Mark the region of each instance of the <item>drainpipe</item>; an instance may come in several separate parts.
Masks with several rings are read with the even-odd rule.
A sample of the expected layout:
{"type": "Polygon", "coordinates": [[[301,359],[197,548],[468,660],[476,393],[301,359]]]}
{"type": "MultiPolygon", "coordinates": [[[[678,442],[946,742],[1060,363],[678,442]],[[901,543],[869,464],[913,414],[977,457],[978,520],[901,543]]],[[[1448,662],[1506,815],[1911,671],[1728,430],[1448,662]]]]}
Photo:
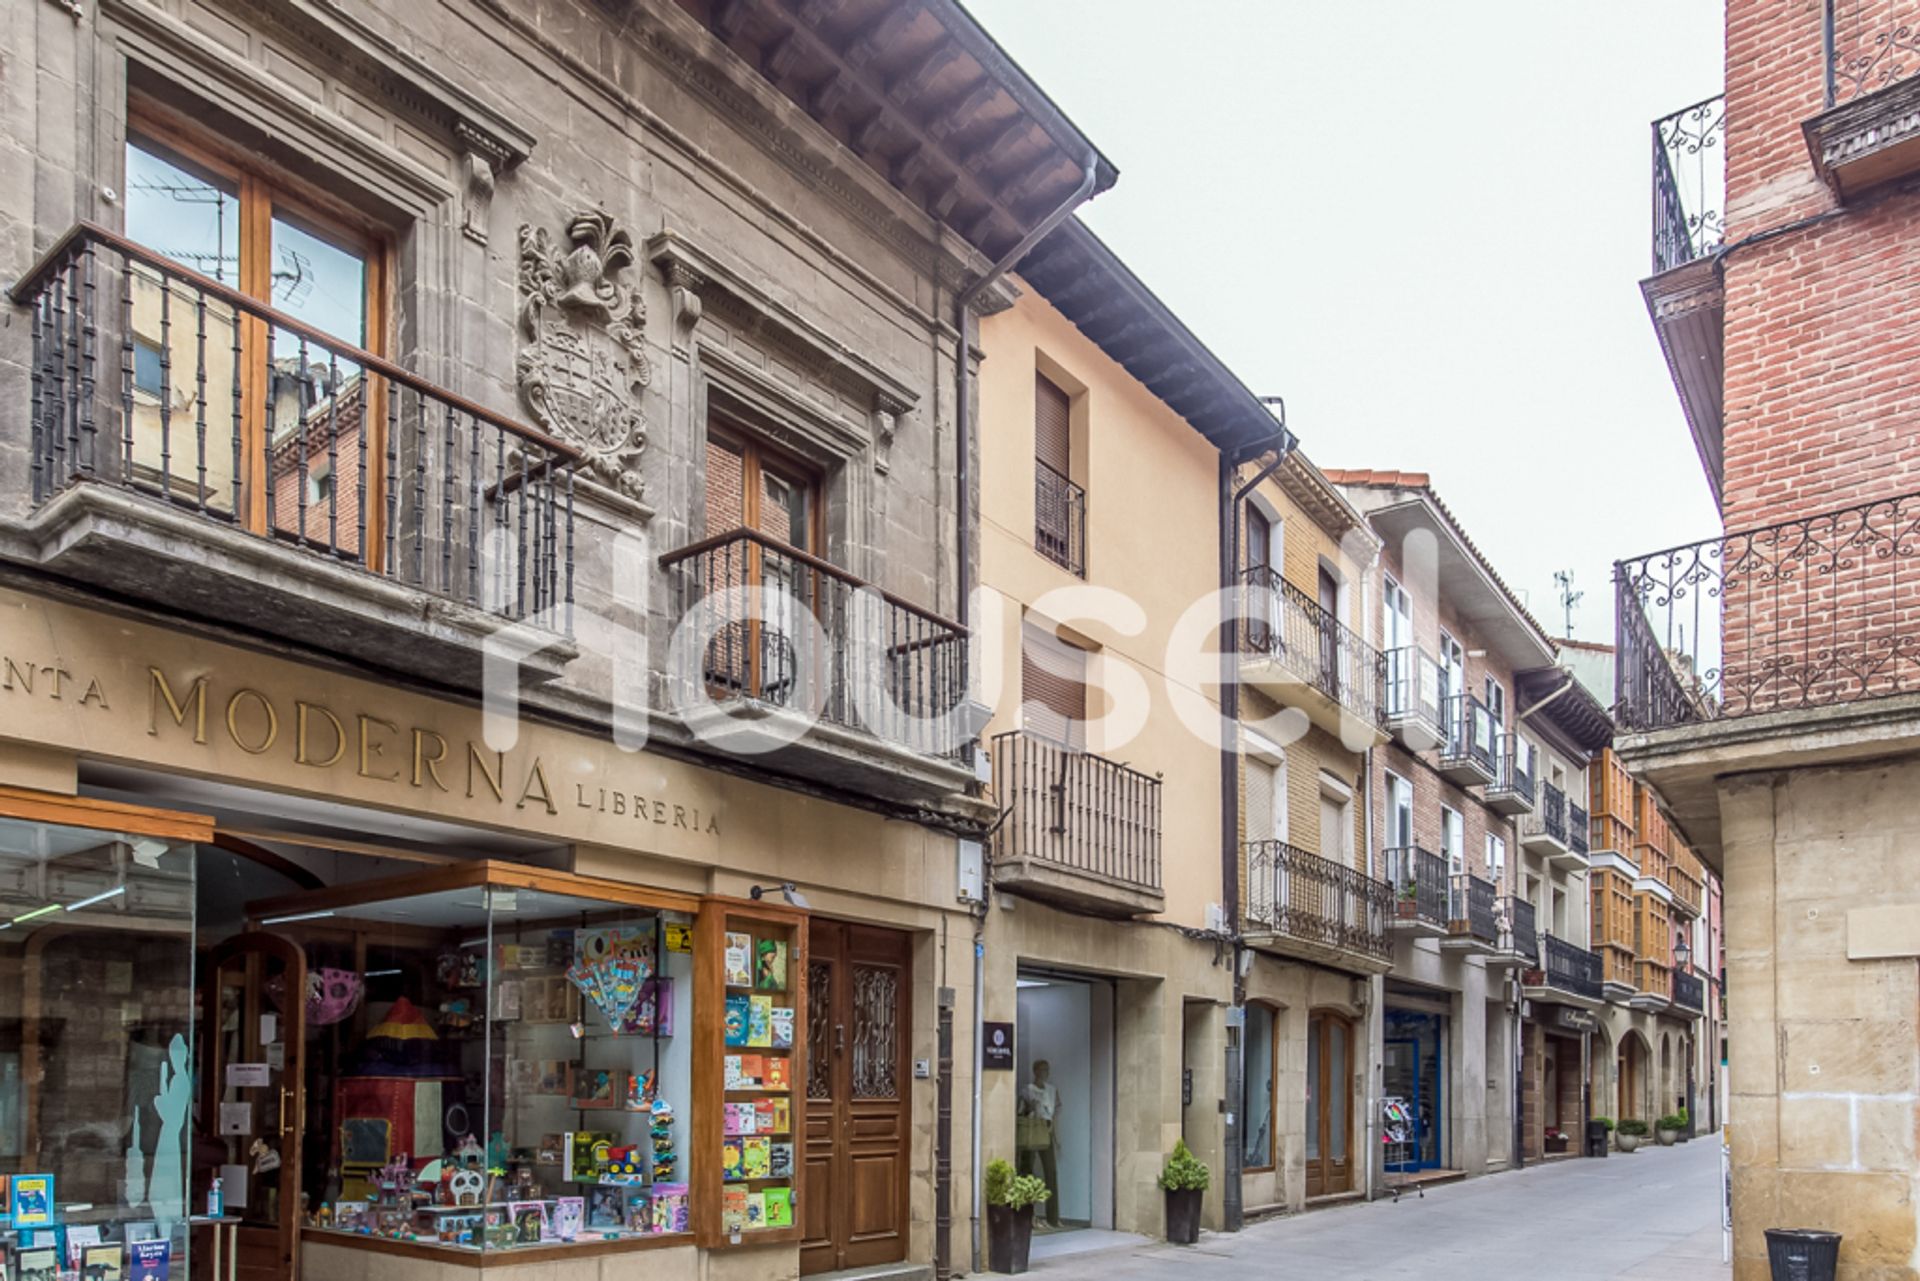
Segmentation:
{"type": "MultiPolygon", "coordinates": [[[[1376,1088],[1383,1065],[1375,1062],[1372,1028],[1376,1016],[1384,1018],[1384,981],[1377,995],[1373,991],[1374,978],[1368,977],[1369,1001],[1364,1024],[1366,1039],[1365,1075],[1366,1083],[1363,1098],[1365,1109],[1364,1138],[1367,1157],[1365,1179],[1362,1191],[1364,1200],[1373,1201],[1376,1186],[1375,1167],[1376,1158],[1383,1158],[1383,1145],[1377,1141],[1375,1127],[1378,1120],[1376,1088]]],[[[1363,753],[1363,793],[1365,800],[1364,846],[1366,851],[1366,873],[1371,876],[1376,870],[1374,859],[1374,834],[1375,796],[1373,784],[1374,747],[1369,746],[1363,753]]]]}
{"type": "MultiPolygon", "coordinates": [[[[1241,1035],[1230,1038],[1226,1076],[1228,1094],[1224,1130],[1223,1228],[1234,1233],[1244,1225],[1239,1105],[1244,1053],[1244,1027],[1238,1012],[1244,1009],[1245,985],[1241,972],[1242,949],[1239,943],[1239,798],[1238,794],[1239,728],[1237,624],[1230,596],[1223,601],[1220,659],[1221,717],[1224,730],[1220,749],[1221,857],[1224,917],[1235,944],[1232,950],[1232,1007],[1229,1012],[1230,1026],[1240,1026],[1241,1035]]],[[[1286,428],[1284,403],[1279,397],[1262,397],[1263,402],[1277,407],[1279,422],[1273,437],[1233,452],[1222,451],[1219,458],[1219,570],[1222,589],[1230,594],[1236,589],[1240,539],[1240,508],[1247,495],[1276,471],[1294,449],[1295,439],[1286,428]],[[1276,456],[1248,481],[1236,488],[1233,482],[1239,466],[1269,450],[1276,456]]]]}
{"type": "MultiPolygon", "coordinates": [[[[963,630],[970,630],[970,581],[972,574],[972,544],[969,525],[971,477],[971,327],[973,302],[1092,195],[1097,181],[1097,156],[1090,152],[1083,163],[1083,176],[1075,191],[1043,219],[982,276],[956,293],[955,320],[957,329],[955,414],[956,418],[956,618],[963,630]]],[[[974,1053],[970,1133],[972,1160],[972,1272],[982,1270],[982,1174],[980,1166],[982,1139],[982,1026],[984,1014],[984,915],[976,917],[972,1022],[974,1053]]],[[[936,1200],[943,1205],[951,1201],[950,1181],[937,1181],[936,1200]]],[[[951,1261],[938,1258],[935,1265],[946,1274],[951,1261]]]]}

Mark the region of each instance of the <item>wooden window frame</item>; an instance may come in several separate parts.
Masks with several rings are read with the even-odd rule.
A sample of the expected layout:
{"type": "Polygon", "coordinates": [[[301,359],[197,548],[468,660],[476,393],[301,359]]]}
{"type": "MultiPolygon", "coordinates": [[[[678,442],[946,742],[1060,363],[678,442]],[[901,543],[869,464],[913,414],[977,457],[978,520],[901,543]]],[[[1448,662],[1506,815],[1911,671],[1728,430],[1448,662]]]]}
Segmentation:
{"type": "MultiPolygon", "coordinates": [[[[821,468],[771,442],[716,410],[708,413],[707,439],[718,442],[742,457],[742,520],[736,528],[759,532],[762,471],[768,462],[806,484],[809,496],[808,536],[811,547],[795,548],[820,560],[831,560],[826,554],[824,510],[825,478],[821,468]]],[[[703,476],[703,503],[711,498],[711,479],[703,476]]]]}
{"type": "MultiPolygon", "coordinates": [[[[239,205],[237,290],[263,306],[272,307],[272,224],[277,213],[361,255],[366,265],[365,332],[356,339],[336,335],[341,343],[383,358],[388,357],[395,234],[393,230],[222,137],[205,122],[194,120],[136,90],[129,93],[123,150],[147,142],[173,153],[235,186],[239,205]]],[[[244,314],[240,322],[242,358],[240,366],[243,527],[258,535],[273,536],[267,520],[267,490],[273,479],[264,473],[267,442],[265,393],[260,374],[270,356],[264,321],[244,314]]],[[[386,385],[370,381],[360,429],[367,436],[367,474],[357,481],[369,494],[384,492],[386,460],[386,385]]],[[[387,516],[381,503],[369,502],[362,560],[369,569],[380,572],[387,516]]]]}

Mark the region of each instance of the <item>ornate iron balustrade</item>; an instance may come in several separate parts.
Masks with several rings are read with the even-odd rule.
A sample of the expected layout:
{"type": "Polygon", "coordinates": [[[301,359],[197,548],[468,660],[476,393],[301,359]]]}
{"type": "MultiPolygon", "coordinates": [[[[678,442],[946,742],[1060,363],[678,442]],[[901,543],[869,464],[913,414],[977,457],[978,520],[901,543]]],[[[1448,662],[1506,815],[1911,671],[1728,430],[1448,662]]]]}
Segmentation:
{"type": "Polygon", "coordinates": [[[1538,964],[1540,949],[1539,937],[1536,927],[1536,912],[1533,904],[1516,896],[1507,896],[1500,901],[1496,910],[1496,924],[1499,935],[1499,946],[1502,951],[1528,958],[1530,964],[1538,964]]]}
{"type": "Polygon", "coordinates": [[[1390,848],[1384,851],[1388,886],[1396,905],[1396,918],[1415,920],[1444,929],[1448,923],[1448,894],[1446,861],[1439,856],[1416,846],[1390,848]]]}
{"type": "Polygon", "coordinates": [[[1829,108],[1890,87],[1920,72],[1920,7],[1911,0],[1858,0],[1848,5],[1850,15],[1842,18],[1836,0],[1825,0],[1822,6],[1825,106],[1829,108]]]}
{"type": "Polygon", "coordinates": [[[80,482],[115,485],[215,521],[511,619],[537,618],[554,631],[572,632],[575,450],[96,225],[82,222],[69,231],[11,292],[28,311],[32,345],[29,460],[32,505],[38,510],[80,482]]]}
{"type": "Polygon", "coordinates": [[[1538,984],[1595,1001],[1602,1000],[1603,961],[1598,954],[1549,934],[1544,937],[1543,964],[1537,976],[1543,981],[1538,984]]]}
{"type": "Polygon", "coordinates": [[[1704,983],[1699,976],[1684,972],[1675,972],[1672,981],[1673,1004],[1677,1007],[1693,1011],[1697,1013],[1704,1012],[1705,1004],[1705,994],[1704,983]]]}
{"type": "Polygon", "coordinates": [[[1725,95],[1718,95],[1653,121],[1652,234],[1653,273],[1659,274],[1717,252],[1724,240],[1725,95]]]}
{"type": "Polygon", "coordinates": [[[958,625],[871,586],[830,563],[757,531],[741,528],[660,556],[660,564],[670,574],[676,621],[697,628],[698,643],[673,648],[668,675],[684,709],[703,699],[746,699],[812,716],[825,723],[864,732],[929,756],[955,757],[966,735],[953,711],[966,697],[965,631],[958,625]]]}
{"type": "Polygon", "coordinates": [[[1161,891],[1161,780],[1123,765],[1022,731],[1010,731],[994,736],[992,747],[995,798],[1010,812],[993,834],[994,860],[1032,859],[1129,886],[1161,891]]]}
{"type": "Polygon", "coordinates": [[[1470,873],[1455,873],[1450,877],[1449,894],[1449,923],[1453,934],[1467,936],[1497,946],[1501,940],[1496,915],[1497,887],[1491,882],[1470,873]]]}
{"type": "Polygon", "coordinates": [[[1041,553],[1078,576],[1086,577],[1086,497],[1084,489],[1045,463],[1036,460],[1035,501],[1035,546],[1041,553]]]}
{"type": "Polygon", "coordinates": [[[1479,699],[1471,695],[1457,694],[1446,699],[1443,710],[1445,735],[1440,754],[1442,762],[1469,760],[1477,762],[1491,775],[1495,770],[1496,738],[1491,713],[1479,699]]]}
{"type": "Polygon", "coordinates": [[[1573,853],[1583,856],[1589,855],[1590,845],[1589,816],[1587,810],[1576,804],[1568,804],[1568,840],[1569,848],[1573,853]]]}
{"type": "Polygon", "coordinates": [[[1852,703],[1920,690],[1920,630],[1910,617],[1920,598],[1920,496],[1906,494],[1661,551],[1616,564],[1617,719],[1625,729],[1648,730],[1726,718],[1852,703]]]}
{"type": "Polygon", "coordinates": [[[1247,595],[1245,617],[1237,630],[1243,651],[1273,657],[1292,675],[1372,725],[1385,726],[1386,663],[1381,653],[1328,613],[1317,602],[1269,567],[1252,567],[1242,574],[1247,595]]]}
{"type": "Polygon", "coordinates": [[[1383,959],[1392,954],[1385,924],[1393,896],[1387,883],[1276,839],[1248,843],[1248,911],[1250,919],[1280,934],[1350,952],[1383,959]]]}
{"type": "Polygon", "coordinates": [[[1567,801],[1564,791],[1550,782],[1543,782],[1540,795],[1540,804],[1535,813],[1527,818],[1523,831],[1526,835],[1541,834],[1564,845],[1569,844],[1567,820],[1567,801]]]}
{"type": "Polygon", "coordinates": [[[1437,729],[1442,722],[1438,694],[1437,665],[1434,659],[1418,646],[1405,646],[1385,651],[1382,656],[1386,667],[1385,701],[1386,715],[1389,720],[1408,719],[1437,729]]]}

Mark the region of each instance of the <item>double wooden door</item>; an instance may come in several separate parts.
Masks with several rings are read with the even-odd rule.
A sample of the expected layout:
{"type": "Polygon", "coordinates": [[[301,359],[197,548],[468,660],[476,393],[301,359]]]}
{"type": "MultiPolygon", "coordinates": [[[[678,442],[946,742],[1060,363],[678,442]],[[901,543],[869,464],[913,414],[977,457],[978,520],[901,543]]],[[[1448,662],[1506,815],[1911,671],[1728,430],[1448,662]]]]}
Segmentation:
{"type": "Polygon", "coordinates": [[[1351,1191],[1353,1172],[1351,1153],[1353,1046],[1353,1022],[1338,1014],[1314,1012],[1309,1019],[1307,1070],[1306,1196],[1314,1197],[1351,1191]]]}
{"type": "Polygon", "coordinates": [[[805,1181],[801,1273],[808,1274],[901,1261],[907,1256],[910,1143],[912,938],[895,930],[816,919],[810,922],[808,956],[805,1181]]]}

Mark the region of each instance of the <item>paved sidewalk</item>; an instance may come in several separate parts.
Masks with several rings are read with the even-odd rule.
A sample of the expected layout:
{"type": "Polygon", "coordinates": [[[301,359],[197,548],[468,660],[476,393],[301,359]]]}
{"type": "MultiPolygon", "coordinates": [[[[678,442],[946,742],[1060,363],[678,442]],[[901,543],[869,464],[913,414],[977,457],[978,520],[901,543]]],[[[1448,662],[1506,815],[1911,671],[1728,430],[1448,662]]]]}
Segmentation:
{"type": "Polygon", "coordinates": [[[1320,1281],[1385,1281],[1417,1274],[1423,1281],[1468,1281],[1540,1275],[1568,1281],[1713,1281],[1731,1274],[1720,1262],[1718,1138],[1708,1137],[1668,1149],[1651,1148],[1602,1160],[1570,1160],[1429,1189],[1425,1196],[1360,1203],[1260,1222],[1237,1235],[1204,1234],[1197,1247],[1137,1246],[1038,1262],[1032,1271],[1044,1281],[1137,1281],[1179,1277],[1183,1281],[1235,1281],[1244,1276],[1304,1276],[1320,1281]]]}

